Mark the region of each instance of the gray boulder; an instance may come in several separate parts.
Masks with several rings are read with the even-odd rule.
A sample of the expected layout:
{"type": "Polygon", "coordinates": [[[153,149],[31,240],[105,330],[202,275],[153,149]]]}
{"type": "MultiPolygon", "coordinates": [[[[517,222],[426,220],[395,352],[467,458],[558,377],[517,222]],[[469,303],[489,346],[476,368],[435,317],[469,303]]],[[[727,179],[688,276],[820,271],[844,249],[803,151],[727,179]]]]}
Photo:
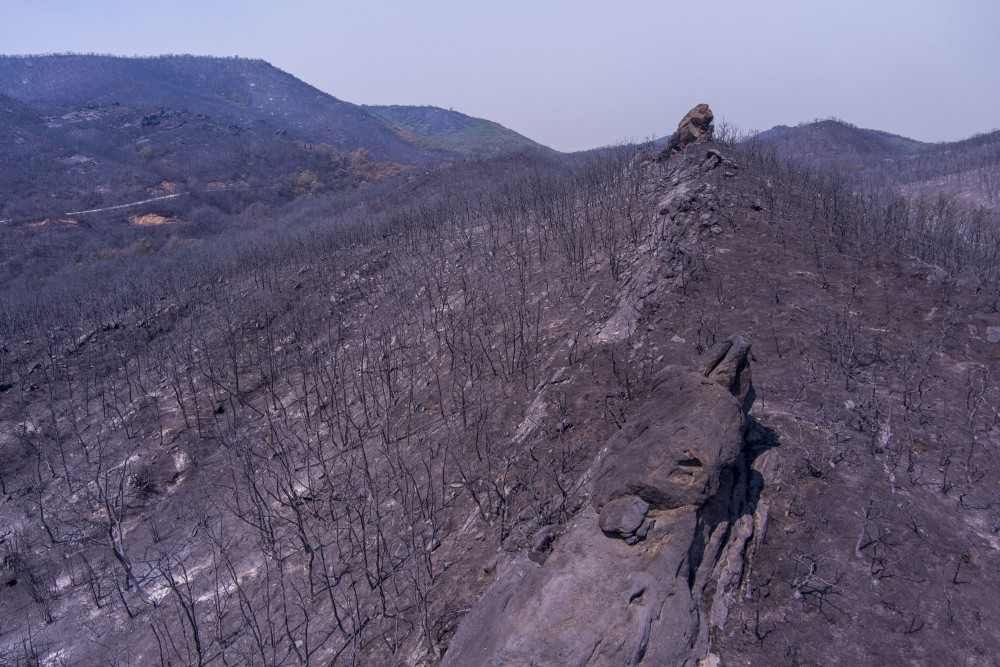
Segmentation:
{"type": "Polygon", "coordinates": [[[610,501],[630,495],[637,496],[656,509],[670,509],[685,506],[699,506],[717,492],[722,471],[734,462],[742,448],[746,413],[753,401],[754,396],[747,358],[751,347],[742,336],[736,335],[708,350],[705,363],[697,370],[684,367],[667,367],[655,379],[652,398],[608,443],[607,452],[598,469],[593,486],[593,503],[599,510],[610,501]]]}
{"type": "Polygon", "coordinates": [[[606,535],[620,537],[633,544],[645,537],[652,525],[652,521],[646,518],[650,505],[637,496],[632,495],[614,500],[606,504],[601,510],[599,517],[599,526],[606,535]]]}

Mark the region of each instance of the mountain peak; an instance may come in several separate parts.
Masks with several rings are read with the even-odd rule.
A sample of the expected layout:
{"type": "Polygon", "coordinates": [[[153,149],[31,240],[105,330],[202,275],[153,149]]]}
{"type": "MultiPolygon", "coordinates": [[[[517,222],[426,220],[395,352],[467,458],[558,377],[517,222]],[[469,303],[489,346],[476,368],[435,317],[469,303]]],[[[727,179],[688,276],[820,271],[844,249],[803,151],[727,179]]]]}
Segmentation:
{"type": "Polygon", "coordinates": [[[795,127],[780,125],[759,134],[758,138],[772,143],[784,152],[792,154],[804,154],[816,157],[829,157],[895,155],[919,149],[927,145],[922,142],[884,131],[861,128],[840,119],[830,118],[800,124],[795,127]]]}

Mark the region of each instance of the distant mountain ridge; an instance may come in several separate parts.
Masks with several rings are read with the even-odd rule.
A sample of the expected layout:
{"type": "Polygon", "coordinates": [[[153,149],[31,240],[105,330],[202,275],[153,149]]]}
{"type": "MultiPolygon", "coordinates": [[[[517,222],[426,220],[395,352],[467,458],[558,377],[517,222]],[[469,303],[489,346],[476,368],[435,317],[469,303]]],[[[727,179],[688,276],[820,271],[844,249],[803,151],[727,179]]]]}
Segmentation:
{"type": "Polygon", "coordinates": [[[896,155],[921,149],[929,144],[884,131],[860,128],[840,120],[828,119],[804,124],[794,127],[779,125],[758,134],[757,139],[772,143],[781,150],[819,157],[835,156],[840,157],[856,155],[860,156],[881,155],[896,155]]]}
{"type": "Polygon", "coordinates": [[[495,156],[522,151],[552,152],[550,149],[495,122],[466,115],[453,110],[430,106],[391,105],[387,106],[363,105],[362,108],[405,132],[405,136],[417,135],[429,146],[457,151],[464,154],[482,156],[495,156]]]}
{"type": "Polygon", "coordinates": [[[180,192],[241,191],[241,201],[225,209],[240,210],[259,200],[351,190],[414,170],[423,171],[477,156],[497,155],[539,145],[495,123],[438,109],[429,113],[446,117],[449,133],[440,133],[441,122],[406,127],[390,108],[367,109],[332,96],[261,60],[191,56],[129,57],[94,55],[50,55],[46,56],[0,56],[0,141],[5,147],[0,159],[0,219],[31,219],[112,206],[158,194],[164,181],[180,192]]]}
{"type": "Polygon", "coordinates": [[[322,141],[344,150],[368,149],[375,158],[408,163],[434,163],[452,156],[445,152],[414,145],[360,107],[323,92],[262,60],[185,56],[138,58],[79,55],[0,57],[0,93],[35,107],[53,111],[62,108],[99,108],[113,105],[147,109],[159,107],[201,114],[214,120],[241,125],[263,121],[300,138],[316,142],[322,141]]]}
{"type": "Polygon", "coordinates": [[[925,142],[884,131],[858,127],[842,120],[828,119],[799,124],[794,127],[779,125],[755,135],[755,140],[771,145],[781,154],[807,160],[816,163],[850,164],[869,160],[936,157],[952,153],[962,153],[972,160],[983,154],[996,155],[1000,147],[1000,130],[978,134],[963,140],[948,142],[925,142]]]}
{"type": "Polygon", "coordinates": [[[1000,212],[1000,185],[997,168],[1000,163],[1000,131],[984,133],[959,141],[934,143],[919,141],[882,131],[860,128],[840,120],[822,120],[793,127],[779,126],[758,134],[751,140],[772,148],[780,155],[822,168],[835,167],[863,176],[869,185],[890,189],[914,198],[936,198],[941,195],[951,196],[972,206],[1000,212]]]}

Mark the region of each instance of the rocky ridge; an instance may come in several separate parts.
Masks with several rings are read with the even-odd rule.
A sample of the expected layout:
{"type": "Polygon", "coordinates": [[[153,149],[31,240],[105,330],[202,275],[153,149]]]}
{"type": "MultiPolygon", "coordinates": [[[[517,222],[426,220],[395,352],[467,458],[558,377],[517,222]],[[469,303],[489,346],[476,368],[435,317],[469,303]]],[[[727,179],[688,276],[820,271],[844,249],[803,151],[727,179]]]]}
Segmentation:
{"type": "Polygon", "coordinates": [[[561,664],[565,665],[656,664],[695,665],[710,656],[712,630],[723,627],[747,566],[748,545],[758,544],[767,526],[766,509],[758,506],[766,455],[774,435],[759,426],[748,413],[754,398],[749,362],[750,342],[736,333],[709,350],[700,367],[666,366],[656,377],[651,397],[628,424],[609,439],[595,466],[590,502],[558,535],[547,535],[515,560],[464,619],[444,660],[449,665],[561,664]]]}

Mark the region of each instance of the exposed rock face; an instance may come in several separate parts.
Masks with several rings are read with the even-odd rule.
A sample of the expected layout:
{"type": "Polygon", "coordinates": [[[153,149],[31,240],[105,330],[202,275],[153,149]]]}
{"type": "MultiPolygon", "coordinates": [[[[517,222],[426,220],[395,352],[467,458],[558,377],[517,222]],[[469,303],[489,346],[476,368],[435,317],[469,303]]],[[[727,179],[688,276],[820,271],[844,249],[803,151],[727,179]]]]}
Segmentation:
{"type": "Polygon", "coordinates": [[[652,397],[623,429],[610,439],[597,466],[591,503],[575,517],[544,559],[531,551],[518,557],[463,620],[443,663],[453,665],[511,665],[534,664],[587,665],[694,665],[708,655],[710,626],[724,624],[743,570],[744,546],[755,534],[754,510],[761,483],[750,467],[746,453],[747,411],[754,399],[748,360],[750,345],[741,335],[734,335],[708,352],[700,369],[672,366],[658,374],[652,397]]]}
{"type": "Polygon", "coordinates": [[[707,378],[726,388],[739,401],[744,413],[748,413],[755,399],[749,362],[750,344],[742,334],[735,334],[715,345],[707,351],[706,356],[699,368],[700,372],[707,378]]]}
{"type": "Polygon", "coordinates": [[[699,506],[718,491],[721,470],[733,463],[741,450],[744,428],[744,412],[725,388],[701,374],[686,368],[668,367],[657,376],[652,399],[608,442],[608,454],[601,462],[593,486],[592,502],[600,511],[609,501],[630,495],[638,496],[656,509],[673,509],[685,506],[699,506]]]}
{"type": "Polygon", "coordinates": [[[714,131],[714,115],[708,104],[699,104],[688,112],[680,122],[677,129],[668,141],[666,146],[660,155],[661,159],[668,157],[672,153],[683,150],[688,146],[696,142],[711,139],[714,131]]]}

